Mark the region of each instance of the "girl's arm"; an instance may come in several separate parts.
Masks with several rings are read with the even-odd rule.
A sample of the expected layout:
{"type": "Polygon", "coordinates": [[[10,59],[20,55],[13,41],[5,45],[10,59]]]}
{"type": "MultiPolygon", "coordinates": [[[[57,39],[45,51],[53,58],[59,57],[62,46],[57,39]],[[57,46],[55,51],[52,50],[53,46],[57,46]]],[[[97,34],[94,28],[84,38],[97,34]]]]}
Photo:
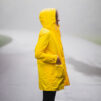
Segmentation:
{"type": "Polygon", "coordinates": [[[46,53],[45,52],[46,47],[47,48],[49,41],[50,33],[48,32],[43,31],[39,34],[39,38],[37,44],[35,48],[35,57],[36,59],[40,59],[44,62],[49,63],[56,63],[58,56],[54,54],[46,53]]]}

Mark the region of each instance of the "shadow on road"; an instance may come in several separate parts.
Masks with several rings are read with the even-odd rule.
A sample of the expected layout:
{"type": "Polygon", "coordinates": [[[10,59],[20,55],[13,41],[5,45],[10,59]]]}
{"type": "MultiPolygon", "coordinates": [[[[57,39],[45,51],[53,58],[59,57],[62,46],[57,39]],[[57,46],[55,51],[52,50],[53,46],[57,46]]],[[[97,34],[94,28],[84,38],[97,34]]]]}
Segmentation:
{"type": "Polygon", "coordinates": [[[70,58],[66,59],[66,62],[69,64],[75,65],[73,66],[76,71],[83,73],[86,75],[91,76],[96,76],[101,77],[101,68],[94,66],[92,66],[88,64],[84,63],[80,61],[78,61],[72,58],[72,57],[68,57],[70,58]]]}

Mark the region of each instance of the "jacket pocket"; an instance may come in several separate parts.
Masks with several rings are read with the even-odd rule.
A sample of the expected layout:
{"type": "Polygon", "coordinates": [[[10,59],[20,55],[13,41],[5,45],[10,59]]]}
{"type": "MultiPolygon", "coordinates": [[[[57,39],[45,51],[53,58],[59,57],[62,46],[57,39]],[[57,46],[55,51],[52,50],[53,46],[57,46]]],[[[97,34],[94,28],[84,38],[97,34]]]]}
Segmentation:
{"type": "Polygon", "coordinates": [[[63,78],[64,76],[64,69],[63,64],[56,64],[56,77],[59,78],[63,78]]]}

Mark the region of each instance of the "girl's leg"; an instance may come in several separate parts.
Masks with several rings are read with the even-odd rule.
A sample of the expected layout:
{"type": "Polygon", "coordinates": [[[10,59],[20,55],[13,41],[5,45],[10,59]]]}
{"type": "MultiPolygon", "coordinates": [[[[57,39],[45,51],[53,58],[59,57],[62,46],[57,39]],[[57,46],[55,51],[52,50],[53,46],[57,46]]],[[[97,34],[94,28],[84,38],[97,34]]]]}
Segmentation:
{"type": "Polygon", "coordinates": [[[56,91],[43,91],[43,101],[55,101],[56,91]]]}

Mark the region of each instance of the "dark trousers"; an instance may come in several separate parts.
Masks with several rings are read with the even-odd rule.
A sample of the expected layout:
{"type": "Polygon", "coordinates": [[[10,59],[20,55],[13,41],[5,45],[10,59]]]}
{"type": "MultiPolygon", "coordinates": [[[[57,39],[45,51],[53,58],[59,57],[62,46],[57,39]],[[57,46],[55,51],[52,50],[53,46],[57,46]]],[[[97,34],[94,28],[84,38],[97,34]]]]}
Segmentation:
{"type": "Polygon", "coordinates": [[[43,101],[55,101],[56,91],[43,91],[43,101]]]}

